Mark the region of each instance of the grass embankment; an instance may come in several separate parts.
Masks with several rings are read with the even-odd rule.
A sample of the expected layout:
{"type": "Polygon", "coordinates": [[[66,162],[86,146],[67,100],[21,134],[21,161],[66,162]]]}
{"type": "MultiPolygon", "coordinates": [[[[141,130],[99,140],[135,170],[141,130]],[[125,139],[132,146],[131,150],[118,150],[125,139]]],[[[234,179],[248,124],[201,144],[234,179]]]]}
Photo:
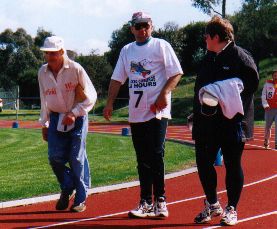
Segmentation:
{"type": "MultiPolygon", "coordinates": [[[[39,196],[52,193],[59,193],[59,188],[56,179],[48,163],[47,152],[47,144],[41,138],[41,134],[39,130],[20,129],[1,129],[0,134],[0,146],[1,150],[0,155],[0,179],[1,183],[0,194],[0,201],[5,201],[9,200],[39,196]]],[[[98,134],[88,134],[87,143],[87,152],[90,164],[92,179],[92,187],[107,185],[130,181],[137,180],[136,160],[135,155],[130,137],[125,137],[112,135],[98,134]]],[[[177,171],[190,167],[194,164],[194,148],[180,144],[171,142],[166,142],[166,152],[165,156],[166,166],[166,173],[177,171]]]]}

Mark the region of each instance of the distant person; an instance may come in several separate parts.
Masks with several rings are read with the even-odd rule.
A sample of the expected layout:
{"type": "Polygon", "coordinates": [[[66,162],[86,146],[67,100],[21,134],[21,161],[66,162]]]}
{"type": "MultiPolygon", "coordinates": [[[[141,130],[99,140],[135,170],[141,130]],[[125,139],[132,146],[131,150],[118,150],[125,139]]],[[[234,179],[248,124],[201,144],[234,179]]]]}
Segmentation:
{"type": "Polygon", "coordinates": [[[212,217],[222,215],[221,222],[222,225],[235,225],[237,222],[237,206],[243,186],[244,178],[241,162],[242,153],[244,148],[245,142],[253,137],[254,113],[253,96],[258,86],[259,78],[256,66],[250,54],[245,50],[235,44],[234,39],[233,27],[228,20],[215,16],[207,23],[205,34],[205,39],[207,47],[207,53],[202,61],[198,70],[194,91],[195,91],[193,109],[193,125],[192,134],[195,141],[196,159],[199,177],[206,197],[204,209],[194,219],[195,223],[205,223],[211,220],[212,217]],[[226,172],[226,179],[225,177],[228,201],[224,212],[217,198],[217,175],[214,164],[217,154],[220,148],[223,155],[226,172]]]}
{"type": "Polygon", "coordinates": [[[151,37],[153,29],[152,18],[146,13],[142,12],[138,12],[133,14],[130,24],[130,28],[135,38],[135,42],[126,45],[122,49],[110,82],[107,104],[103,111],[104,117],[109,121],[112,115],[114,101],[122,84],[129,78],[129,120],[131,128],[132,139],[137,158],[137,166],[140,184],[140,200],[137,208],[129,212],[129,217],[140,217],[142,218],[151,216],[164,217],[168,217],[168,211],[166,206],[165,185],[164,177],[165,173],[164,165],[165,139],[168,121],[171,117],[170,111],[171,107],[171,91],[175,88],[183,73],[179,62],[170,44],[164,40],[151,37]],[[153,195],[154,197],[154,206],[153,203],[153,195]]]}
{"type": "Polygon", "coordinates": [[[0,112],[2,112],[3,108],[3,101],[0,97],[0,112]]]}
{"type": "MultiPolygon", "coordinates": [[[[277,85],[277,69],[272,72],[272,78],[271,80],[267,80],[263,88],[262,95],[261,100],[262,98],[262,104],[265,111],[265,129],[264,142],[264,146],[266,149],[268,148],[270,143],[271,129],[273,122],[275,122],[275,133],[277,133],[277,89],[276,91],[277,85]]],[[[277,134],[275,134],[275,149],[277,149],[277,134]]]]}
{"type": "Polygon", "coordinates": [[[88,113],[95,104],[97,97],[95,89],[90,79],[82,66],[68,58],[65,51],[63,39],[56,36],[46,37],[42,48],[41,49],[44,53],[47,63],[42,66],[39,70],[38,75],[40,90],[41,107],[40,122],[42,125],[42,135],[44,140],[48,142],[48,158],[53,171],[56,176],[61,188],[61,194],[56,206],[56,210],[64,210],[68,208],[70,198],[76,190],[74,202],[70,209],[72,212],[83,212],[86,208],[85,202],[88,194],[87,192],[90,185],[90,174],[89,165],[86,152],[86,138],[88,130],[88,113]]]}

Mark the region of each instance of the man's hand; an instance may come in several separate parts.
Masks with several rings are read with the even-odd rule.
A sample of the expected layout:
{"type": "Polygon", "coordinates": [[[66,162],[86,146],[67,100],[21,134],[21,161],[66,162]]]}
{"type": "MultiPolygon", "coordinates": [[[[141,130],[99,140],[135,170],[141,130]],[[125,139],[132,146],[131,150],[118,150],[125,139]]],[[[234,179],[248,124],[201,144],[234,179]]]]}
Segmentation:
{"type": "Polygon", "coordinates": [[[268,106],[263,109],[266,110],[266,111],[270,109],[270,107],[268,106]]]}
{"type": "Polygon", "coordinates": [[[75,102],[80,103],[87,99],[86,94],[85,96],[84,90],[80,84],[78,84],[75,89],[75,102]]]}
{"type": "Polygon", "coordinates": [[[108,97],[106,106],[105,107],[103,110],[103,115],[106,120],[110,121],[112,115],[113,109],[113,105],[114,101],[116,98],[118,94],[119,90],[121,86],[121,82],[117,81],[112,79],[110,82],[108,93],[108,97]]]}
{"type": "Polygon", "coordinates": [[[48,141],[48,128],[46,127],[42,127],[42,137],[44,141],[48,141]]]}
{"type": "Polygon", "coordinates": [[[71,112],[67,112],[69,113],[66,113],[62,121],[62,124],[65,125],[70,125],[74,123],[76,119],[75,115],[71,112]]]}
{"type": "Polygon", "coordinates": [[[161,93],[158,97],[155,103],[155,106],[158,111],[159,111],[165,108],[168,104],[167,97],[166,98],[166,93],[161,92],[161,93]]]}
{"type": "Polygon", "coordinates": [[[107,104],[103,111],[103,115],[106,120],[109,121],[110,121],[112,115],[113,107],[114,106],[108,105],[107,104]]]}
{"type": "Polygon", "coordinates": [[[166,84],[161,91],[155,103],[156,109],[159,111],[163,109],[168,105],[169,101],[167,100],[167,96],[177,85],[180,80],[180,79],[182,75],[180,74],[178,74],[169,78],[166,84]]]}

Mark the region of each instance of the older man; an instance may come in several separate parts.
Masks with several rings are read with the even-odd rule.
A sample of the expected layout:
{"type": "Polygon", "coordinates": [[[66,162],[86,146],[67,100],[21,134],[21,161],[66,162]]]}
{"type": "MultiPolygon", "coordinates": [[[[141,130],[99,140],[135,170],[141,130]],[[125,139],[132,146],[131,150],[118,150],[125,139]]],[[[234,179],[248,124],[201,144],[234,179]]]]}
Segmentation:
{"type": "Polygon", "coordinates": [[[179,81],[183,73],[179,62],[170,44],[164,40],[151,37],[153,29],[151,17],[147,13],[141,12],[134,13],[130,22],[130,28],[135,38],[135,42],[128,44],[122,48],[116,67],[113,73],[109,88],[107,105],[104,110],[104,117],[109,120],[112,114],[114,101],[122,84],[129,78],[129,120],[131,128],[133,144],[136,152],[138,167],[137,165],[140,183],[140,200],[137,208],[129,212],[129,217],[139,217],[143,218],[148,216],[167,217],[168,215],[166,204],[164,176],[164,145],[168,119],[171,118],[170,112],[171,106],[171,92],[175,87],[179,81]],[[154,197],[154,207],[152,203],[152,194],[154,197]]]}
{"type": "Polygon", "coordinates": [[[90,79],[84,69],[77,63],[69,59],[64,48],[64,43],[62,38],[56,36],[52,36],[45,39],[43,47],[40,48],[44,53],[47,63],[42,66],[38,73],[38,77],[40,89],[41,107],[40,122],[42,125],[42,135],[44,140],[48,142],[48,155],[50,164],[56,176],[61,188],[61,194],[56,206],[56,210],[63,210],[67,209],[74,190],[76,191],[74,202],[70,209],[72,212],[83,212],[86,208],[85,202],[87,195],[87,191],[90,186],[90,173],[86,150],[86,139],[88,128],[88,113],[92,108],[96,101],[97,97],[95,89],[90,79]]]}

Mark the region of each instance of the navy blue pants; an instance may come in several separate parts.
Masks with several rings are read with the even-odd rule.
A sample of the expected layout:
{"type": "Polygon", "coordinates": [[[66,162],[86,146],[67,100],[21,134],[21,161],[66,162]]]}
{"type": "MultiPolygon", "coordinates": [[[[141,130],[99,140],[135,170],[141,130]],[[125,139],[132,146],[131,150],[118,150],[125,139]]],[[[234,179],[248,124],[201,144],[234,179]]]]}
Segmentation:
{"type": "Polygon", "coordinates": [[[74,204],[80,204],[86,200],[88,188],[90,187],[90,174],[89,165],[86,152],[86,138],[88,130],[88,117],[86,116],[77,117],[74,128],[68,132],[61,132],[57,131],[57,126],[59,117],[59,113],[50,113],[50,124],[48,130],[48,156],[51,167],[59,182],[61,190],[69,194],[74,190],[76,190],[74,204]]]}
{"type": "Polygon", "coordinates": [[[165,197],[165,186],[164,177],[165,173],[164,162],[165,142],[165,138],[167,127],[168,120],[166,119],[159,120],[155,118],[146,122],[140,123],[130,123],[131,128],[133,144],[136,152],[137,160],[137,166],[141,190],[140,197],[145,200],[149,203],[152,203],[152,193],[154,196],[154,198],[165,197]]]}

